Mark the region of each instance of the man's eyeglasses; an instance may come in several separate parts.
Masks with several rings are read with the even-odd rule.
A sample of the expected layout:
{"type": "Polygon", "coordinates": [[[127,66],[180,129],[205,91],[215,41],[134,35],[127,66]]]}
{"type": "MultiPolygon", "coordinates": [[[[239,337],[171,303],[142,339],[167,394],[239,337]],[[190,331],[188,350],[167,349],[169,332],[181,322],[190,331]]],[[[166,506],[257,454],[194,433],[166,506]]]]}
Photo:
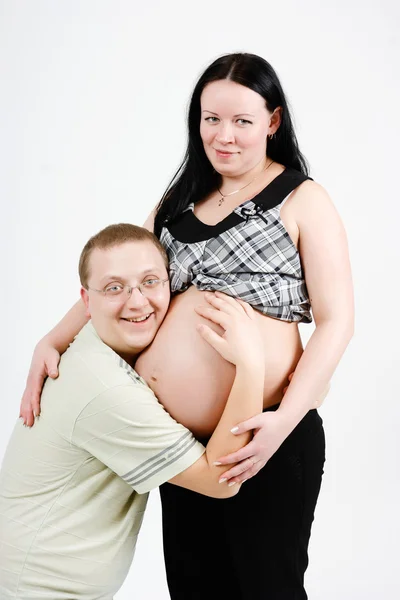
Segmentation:
{"type": "Polygon", "coordinates": [[[159,279],[154,278],[143,281],[140,285],[135,286],[123,285],[123,284],[114,282],[108,285],[102,290],[96,289],[89,287],[86,289],[103,294],[110,302],[126,302],[130,297],[134,289],[138,289],[145,298],[150,298],[156,294],[164,285],[169,279],[159,279]]]}

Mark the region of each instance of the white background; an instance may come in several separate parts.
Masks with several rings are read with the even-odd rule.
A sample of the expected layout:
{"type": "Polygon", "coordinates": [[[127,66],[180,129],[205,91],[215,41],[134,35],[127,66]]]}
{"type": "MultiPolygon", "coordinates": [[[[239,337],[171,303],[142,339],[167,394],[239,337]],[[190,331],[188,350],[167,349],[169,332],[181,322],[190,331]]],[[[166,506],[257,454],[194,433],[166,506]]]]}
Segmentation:
{"type": "MultiPolygon", "coordinates": [[[[292,106],[300,145],[311,164],[313,178],[326,187],[340,212],[348,232],[355,283],[357,312],[356,333],[332,381],[332,390],[321,411],[325,423],[328,446],[324,480],[313,529],[307,583],[310,600],[394,600],[400,597],[398,572],[400,527],[399,442],[399,397],[396,379],[399,369],[399,196],[398,192],[399,124],[399,4],[394,0],[321,2],[317,0],[275,2],[248,0],[186,2],[182,0],[0,0],[0,100],[1,302],[3,343],[1,349],[2,386],[0,459],[16,417],[34,345],[59,319],[78,297],[77,261],[87,238],[109,223],[128,221],[141,224],[158,200],[181,159],[185,148],[185,111],[193,85],[204,68],[221,53],[246,50],[264,56],[275,67],[292,106]]],[[[138,544],[134,565],[116,600],[163,600],[168,598],[162,558],[159,494],[153,491],[138,544]]],[[[230,577],[210,563],[214,576],[230,577]]],[[[306,341],[314,326],[303,326],[302,333],[306,341]]]]}

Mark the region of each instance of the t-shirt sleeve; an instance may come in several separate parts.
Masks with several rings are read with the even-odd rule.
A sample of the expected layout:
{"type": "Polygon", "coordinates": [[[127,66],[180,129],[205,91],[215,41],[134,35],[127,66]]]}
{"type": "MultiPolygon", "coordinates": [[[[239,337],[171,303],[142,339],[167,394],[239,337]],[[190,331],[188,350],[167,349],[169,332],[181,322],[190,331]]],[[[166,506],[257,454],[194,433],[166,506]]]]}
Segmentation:
{"type": "Polygon", "coordinates": [[[142,384],[116,386],[106,390],[100,394],[87,405],[76,420],[72,436],[72,442],[85,450],[110,468],[139,493],[145,493],[167,481],[190,466],[200,458],[205,450],[204,446],[196,440],[191,432],[172,418],[158,401],[151,389],[142,384]]]}

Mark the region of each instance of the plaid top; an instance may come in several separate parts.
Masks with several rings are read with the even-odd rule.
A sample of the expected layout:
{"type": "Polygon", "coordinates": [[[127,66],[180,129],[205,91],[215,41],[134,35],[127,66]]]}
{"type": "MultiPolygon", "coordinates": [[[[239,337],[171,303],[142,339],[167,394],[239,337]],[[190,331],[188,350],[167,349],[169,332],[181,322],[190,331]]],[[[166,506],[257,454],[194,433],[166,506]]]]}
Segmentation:
{"type": "Polygon", "coordinates": [[[235,208],[232,213],[214,226],[205,224],[194,215],[192,203],[175,219],[163,227],[160,240],[169,255],[171,287],[172,292],[182,292],[192,285],[201,290],[217,290],[246,301],[254,308],[269,316],[286,321],[312,322],[311,308],[299,254],[290,237],[280,217],[280,210],[289,194],[308,178],[299,172],[287,168],[256,196],[235,208]]]}

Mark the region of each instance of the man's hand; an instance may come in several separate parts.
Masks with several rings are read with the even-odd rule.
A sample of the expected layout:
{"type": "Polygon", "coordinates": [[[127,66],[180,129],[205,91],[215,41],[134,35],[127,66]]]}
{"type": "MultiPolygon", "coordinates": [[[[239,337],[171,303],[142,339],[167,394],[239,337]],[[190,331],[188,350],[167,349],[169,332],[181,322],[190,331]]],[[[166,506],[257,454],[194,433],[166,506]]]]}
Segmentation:
{"type": "Polygon", "coordinates": [[[197,328],[201,336],[226,360],[232,363],[237,367],[242,366],[246,368],[250,367],[256,369],[258,373],[264,372],[265,364],[263,341],[258,326],[253,309],[246,303],[219,292],[210,293],[206,292],[205,298],[209,306],[202,305],[195,308],[197,313],[209,321],[216,324],[222,329],[222,334],[218,333],[205,324],[199,324],[197,328]]]}

